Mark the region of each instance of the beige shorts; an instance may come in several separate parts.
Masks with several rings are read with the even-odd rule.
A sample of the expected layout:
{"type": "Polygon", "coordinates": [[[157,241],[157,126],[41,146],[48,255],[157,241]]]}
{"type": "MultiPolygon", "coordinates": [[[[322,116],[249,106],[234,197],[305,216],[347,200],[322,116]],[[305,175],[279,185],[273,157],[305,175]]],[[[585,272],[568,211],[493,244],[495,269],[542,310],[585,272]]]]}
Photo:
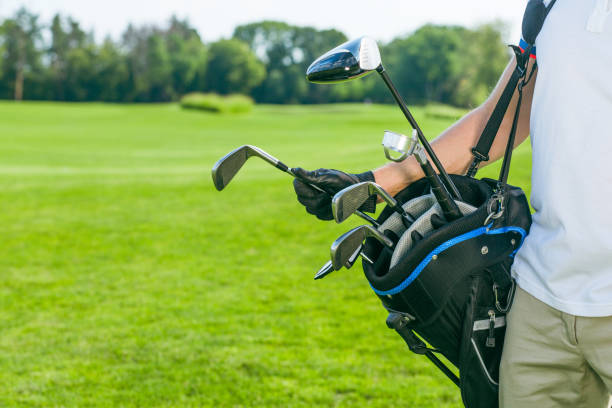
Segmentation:
{"type": "Polygon", "coordinates": [[[507,317],[507,328],[500,370],[500,408],[604,408],[608,406],[612,389],[612,317],[578,317],[561,312],[545,304],[519,288],[516,293],[513,305],[507,317]]]}

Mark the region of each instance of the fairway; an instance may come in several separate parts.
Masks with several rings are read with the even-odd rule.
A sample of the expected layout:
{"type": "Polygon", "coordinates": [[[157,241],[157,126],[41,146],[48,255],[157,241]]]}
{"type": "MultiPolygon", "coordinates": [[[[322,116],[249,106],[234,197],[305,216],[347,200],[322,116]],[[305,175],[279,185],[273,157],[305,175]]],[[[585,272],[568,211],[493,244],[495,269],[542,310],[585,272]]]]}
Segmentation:
{"type": "MultiPolygon", "coordinates": [[[[221,194],[211,184],[210,169],[218,158],[241,144],[256,144],[291,166],[335,168],[357,173],[386,163],[380,143],[384,129],[408,133],[408,125],[397,107],[373,105],[257,106],[251,114],[219,115],[180,110],[176,104],[134,105],[21,103],[0,102],[0,407],[394,407],[461,407],[458,389],[424,358],[411,354],[399,336],[385,327],[386,313],[367,284],[359,265],[314,282],[312,276],[329,258],[329,246],[337,236],[360,223],[356,216],[341,225],[315,220],[297,203],[289,176],[259,161],[250,161],[221,194]]],[[[427,107],[413,110],[427,137],[433,138],[457,118],[455,110],[427,107]]],[[[527,142],[515,151],[510,182],[529,190],[530,150],[527,142]]],[[[496,166],[478,174],[495,177],[496,166]]]]}

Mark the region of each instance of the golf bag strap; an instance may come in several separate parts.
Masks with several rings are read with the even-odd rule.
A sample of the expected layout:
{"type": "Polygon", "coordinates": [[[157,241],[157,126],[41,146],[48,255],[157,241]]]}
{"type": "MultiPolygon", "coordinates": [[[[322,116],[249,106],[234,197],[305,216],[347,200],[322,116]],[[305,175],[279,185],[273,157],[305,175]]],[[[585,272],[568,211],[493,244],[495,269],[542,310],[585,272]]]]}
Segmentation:
{"type": "Polygon", "coordinates": [[[434,353],[435,350],[428,348],[426,344],[416,335],[408,325],[408,322],[405,317],[398,313],[392,312],[388,316],[386,322],[387,326],[397,332],[407,344],[410,350],[416,354],[423,355],[426,357],[439,369],[455,384],[459,387],[460,385],[460,380],[434,353]]]}
{"type": "Polygon", "coordinates": [[[519,80],[525,74],[519,65],[517,60],[517,65],[503,91],[482,133],[476,146],[471,149],[474,158],[467,173],[468,177],[474,177],[478,169],[479,164],[483,161],[488,161],[489,157],[488,153],[496,136],[516,88],[519,80]]]}
{"type": "MultiPolygon", "coordinates": [[[[521,79],[525,77],[527,66],[531,52],[535,47],[535,40],[541,29],[547,16],[556,0],[551,0],[546,7],[543,0],[530,0],[524,14],[522,27],[523,39],[527,42],[527,47],[517,54],[516,47],[512,47],[515,52],[517,64],[496,105],[482,133],[476,146],[471,150],[474,158],[468,170],[467,175],[473,178],[478,170],[479,163],[490,160],[489,152],[500,127],[515,90],[521,79]]],[[[533,69],[534,71],[536,66],[534,62],[533,69]]],[[[515,113],[515,120],[517,116],[515,113]]]]}
{"type": "MultiPolygon", "coordinates": [[[[499,183],[506,185],[508,177],[516,133],[518,125],[523,95],[523,87],[531,80],[536,68],[535,62],[528,77],[523,76],[523,77],[517,86],[518,95],[518,99],[514,115],[511,129],[506,147],[499,179],[499,183]]],[[[527,59],[529,57],[526,51],[527,59]]],[[[517,52],[516,48],[514,52],[517,52]]],[[[530,47],[526,50],[527,52],[530,47]]]]}

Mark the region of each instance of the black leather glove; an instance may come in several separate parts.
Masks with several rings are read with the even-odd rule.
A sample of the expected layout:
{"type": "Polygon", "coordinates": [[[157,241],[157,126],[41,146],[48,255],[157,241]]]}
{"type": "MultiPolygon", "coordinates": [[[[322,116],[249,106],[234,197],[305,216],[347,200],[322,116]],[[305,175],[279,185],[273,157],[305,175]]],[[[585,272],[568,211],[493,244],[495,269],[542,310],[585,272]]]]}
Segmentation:
{"type": "MultiPolygon", "coordinates": [[[[331,199],[336,193],[353,184],[366,181],[375,181],[374,174],[370,171],[359,174],[348,174],[338,170],[330,169],[320,169],[313,171],[308,171],[301,168],[295,168],[295,174],[297,177],[293,182],[298,201],[305,206],[307,212],[316,216],[322,220],[332,220],[333,216],[331,208],[331,199]],[[313,188],[306,183],[312,184],[324,190],[324,193],[313,188]]],[[[374,212],[376,208],[376,203],[377,197],[373,196],[360,207],[360,211],[374,212]]]]}

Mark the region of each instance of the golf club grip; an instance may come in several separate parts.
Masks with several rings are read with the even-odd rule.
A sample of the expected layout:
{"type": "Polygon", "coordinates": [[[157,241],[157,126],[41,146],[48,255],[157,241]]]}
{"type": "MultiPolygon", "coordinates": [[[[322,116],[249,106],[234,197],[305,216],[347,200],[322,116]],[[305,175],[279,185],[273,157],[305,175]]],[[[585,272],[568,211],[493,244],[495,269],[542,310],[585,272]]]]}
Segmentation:
{"type": "Polygon", "coordinates": [[[459,208],[443,185],[429,162],[427,162],[421,166],[427,178],[430,183],[432,192],[437,200],[447,221],[452,221],[461,217],[462,215],[459,208]]]}
{"type": "Polygon", "coordinates": [[[288,172],[289,171],[289,167],[280,161],[278,161],[275,165],[275,167],[279,169],[284,172],[288,172]]]}

